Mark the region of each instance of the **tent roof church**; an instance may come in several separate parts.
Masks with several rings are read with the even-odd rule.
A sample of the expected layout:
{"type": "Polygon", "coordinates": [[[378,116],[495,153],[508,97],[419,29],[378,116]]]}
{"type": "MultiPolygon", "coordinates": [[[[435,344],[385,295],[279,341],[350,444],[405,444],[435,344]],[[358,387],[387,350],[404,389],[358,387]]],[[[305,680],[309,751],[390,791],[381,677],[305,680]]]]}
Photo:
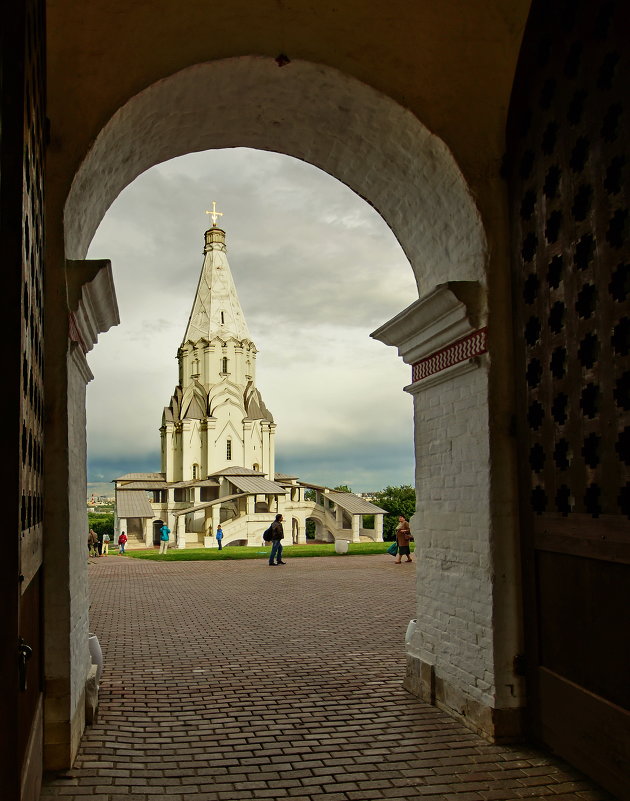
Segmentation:
{"type": "Polygon", "coordinates": [[[116,479],[116,532],[125,530],[129,538],[128,547],[149,547],[158,541],[158,531],[165,522],[175,532],[178,547],[217,545],[213,535],[220,523],[224,531],[224,544],[261,546],[262,534],[277,513],[284,514],[287,541],[306,542],[306,519],[315,521],[316,539],[381,540],[384,510],[350,493],[339,493],[275,472],[275,421],[256,385],[257,350],[249,331],[228,262],[225,231],[216,225],[221,216],[214,201],[212,211],[208,211],[213,224],[204,234],[204,259],[185,333],[177,354],[179,380],[162,415],[160,473],[130,473],[116,479]],[[374,529],[363,527],[363,516],[375,515],[374,529]]]}

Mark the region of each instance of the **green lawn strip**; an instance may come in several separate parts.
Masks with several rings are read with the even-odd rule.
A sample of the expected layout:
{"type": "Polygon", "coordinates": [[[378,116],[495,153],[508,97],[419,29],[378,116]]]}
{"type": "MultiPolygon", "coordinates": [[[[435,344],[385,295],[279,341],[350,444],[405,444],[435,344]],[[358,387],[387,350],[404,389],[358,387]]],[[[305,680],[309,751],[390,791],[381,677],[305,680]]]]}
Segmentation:
{"type": "MultiPolygon", "coordinates": [[[[194,561],[217,560],[254,559],[268,560],[271,548],[240,546],[227,546],[220,551],[215,548],[176,549],[172,548],[164,555],[160,555],[156,549],[128,551],[126,555],[133,558],[157,561],[194,561]]],[[[339,556],[336,552],[334,544],[310,545],[287,546],[283,547],[283,557],[292,558],[301,558],[339,556]]],[[[392,542],[383,543],[358,543],[349,545],[348,556],[384,554],[392,542]]]]}

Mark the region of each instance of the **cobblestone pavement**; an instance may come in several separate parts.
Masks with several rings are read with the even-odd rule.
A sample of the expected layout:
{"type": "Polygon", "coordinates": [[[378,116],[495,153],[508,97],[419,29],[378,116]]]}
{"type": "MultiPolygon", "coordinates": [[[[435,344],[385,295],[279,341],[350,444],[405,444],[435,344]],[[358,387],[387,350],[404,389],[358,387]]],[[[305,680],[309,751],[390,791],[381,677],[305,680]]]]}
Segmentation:
{"type": "Polygon", "coordinates": [[[493,799],[549,798],[557,801],[610,799],[569,767],[530,747],[499,747],[488,744],[442,712],[419,701],[402,689],[404,633],[414,610],[415,565],[394,565],[390,556],[294,559],[270,572],[265,561],[161,563],[113,556],[90,561],[92,630],[99,636],[105,657],[98,722],[87,729],[73,771],[47,780],[41,799],[96,801],[149,801],[163,795],[171,801],[243,801],[251,799],[302,801],[368,801],[393,798],[432,801],[483,801],[493,799]]]}

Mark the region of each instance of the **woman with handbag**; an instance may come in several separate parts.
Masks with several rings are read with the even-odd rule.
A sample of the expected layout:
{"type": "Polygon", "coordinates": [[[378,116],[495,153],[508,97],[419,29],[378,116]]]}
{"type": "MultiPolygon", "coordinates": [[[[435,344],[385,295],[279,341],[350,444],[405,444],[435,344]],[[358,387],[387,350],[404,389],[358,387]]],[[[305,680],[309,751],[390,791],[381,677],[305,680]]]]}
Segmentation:
{"type": "Polygon", "coordinates": [[[397,557],[395,560],[395,564],[400,564],[402,555],[406,555],[406,562],[412,562],[410,554],[410,543],[413,538],[410,531],[409,523],[404,515],[399,515],[399,523],[396,530],[396,540],[398,547],[397,557]]]}

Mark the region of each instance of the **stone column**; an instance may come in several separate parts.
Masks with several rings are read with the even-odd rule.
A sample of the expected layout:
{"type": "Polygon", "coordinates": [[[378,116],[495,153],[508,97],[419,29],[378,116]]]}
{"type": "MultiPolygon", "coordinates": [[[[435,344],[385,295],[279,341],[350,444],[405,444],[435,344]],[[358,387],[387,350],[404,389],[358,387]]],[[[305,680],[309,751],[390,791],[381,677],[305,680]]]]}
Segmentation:
{"type": "Polygon", "coordinates": [[[383,540],[383,532],[384,516],[381,514],[374,514],[374,531],[375,533],[374,540],[382,542],[383,540]]]}
{"type": "Polygon", "coordinates": [[[351,541],[354,543],[360,542],[360,528],[361,524],[362,516],[358,514],[354,514],[352,517],[352,537],[351,541]]]}
{"type": "Polygon", "coordinates": [[[242,462],[235,462],[249,468],[253,467],[254,462],[259,461],[259,458],[254,454],[252,432],[254,429],[254,422],[250,420],[244,420],[242,424],[242,429],[241,436],[243,451],[243,458],[242,462]]]}
{"type": "Polygon", "coordinates": [[[471,728],[491,738],[511,738],[520,734],[520,709],[525,702],[523,680],[515,673],[515,657],[521,650],[520,567],[518,563],[516,521],[505,478],[513,467],[506,457],[509,412],[504,398],[491,396],[484,290],[475,282],[453,282],[439,286],[373,333],[373,337],[396,347],[406,363],[412,365],[412,382],[406,389],[414,398],[417,510],[411,522],[417,553],[417,624],[408,644],[406,688],[428,702],[438,704],[471,728]]]}
{"type": "Polygon", "coordinates": [[[145,518],[143,521],[145,546],[147,549],[152,547],[153,543],[153,525],[152,527],[153,519],[151,518],[145,518]]]}
{"type": "Polygon", "coordinates": [[[269,477],[272,482],[275,478],[275,434],[276,424],[270,422],[269,427],[269,477]]]}
{"type": "Polygon", "coordinates": [[[191,452],[189,443],[192,424],[190,420],[184,420],[181,425],[182,429],[181,433],[182,459],[181,467],[182,471],[182,479],[186,481],[192,479],[192,465],[195,459],[195,455],[191,452]]]}
{"type": "Polygon", "coordinates": [[[302,545],[307,544],[306,533],[306,523],[305,519],[301,518],[297,518],[297,544],[302,545]]]}
{"type": "Polygon", "coordinates": [[[183,515],[179,515],[175,518],[176,522],[176,540],[178,549],[186,549],[185,526],[185,515],[181,514],[183,515]]]}
{"type": "Polygon", "coordinates": [[[46,518],[49,536],[44,539],[44,615],[45,619],[44,664],[45,691],[44,696],[44,765],[46,770],[56,771],[71,768],[85,723],[85,697],[91,666],[88,643],[89,625],[88,615],[89,601],[86,550],[86,469],[87,453],[86,430],[86,385],[93,378],[86,356],[96,343],[99,335],[120,322],[109,261],[69,261],[66,265],[68,315],[55,331],[63,341],[53,340],[61,347],[65,343],[65,358],[54,365],[56,372],[47,376],[47,406],[55,415],[54,432],[47,441],[47,507],[50,511],[46,518]],[[59,469],[64,464],[66,473],[59,469]]]}
{"type": "Polygon", "coordinates": [[[167,481],[174,481],[173,453],[173,433],[174,427],[172,423],[167,423],[160,428],[161,442],[161,466],[167,481]]]}
{"type": "Polygon", "coordinates": [[[269,424],[264,422],[261,425],[261,436],[262,440],[261,449],[260,469],[268,480],[274,480],[274,475],[271,474],[270,437],[269,424]]]}
{"type": "MultiPolygon", "coordinates": [[[[211,507],[212,509],[212,528],[213,536],[215,535],[218,526],[220,522],[221,504],[217,503],[211,507]]],[[[218,545],[216,542],[216,536],[214,545],[218,547],[218,545]]]]}

